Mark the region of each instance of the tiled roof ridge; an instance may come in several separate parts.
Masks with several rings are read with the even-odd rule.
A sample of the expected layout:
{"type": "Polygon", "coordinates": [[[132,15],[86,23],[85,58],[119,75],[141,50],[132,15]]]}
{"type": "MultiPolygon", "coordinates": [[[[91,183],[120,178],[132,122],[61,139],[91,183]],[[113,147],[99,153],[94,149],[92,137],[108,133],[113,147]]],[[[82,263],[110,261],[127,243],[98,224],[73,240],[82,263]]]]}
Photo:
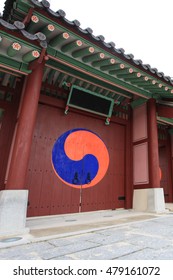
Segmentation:
{"type": "Polygon", "coordinates": [[[125,54],[125,50],[122,48],[116,48],[114,42],[108,42],[110,43],[105,42],[105,39],[103,35],[101,35],[97,36],[93,35],[93,30],[90,28],[82,29],[80,26],[80,21],[76,20],[71,21],[66,18],[66,13],[62,10],[61,9],[56,12],[50,9],[50,5],[49,1],[45,0],[40,1],[36,0],[30,0],[32,4],[39,8],[46,10],[50,15],[55,17],[56,18],[60,18],[66,23],[70,26],[75,28],[81,33],[84,35],[88,35],[89,37],[95,41],[100,43],[103,46],[114,52],[116,56],[117,54],[121,56],[136,66],[140,67],[149,72],[156,75],[160,78],[167,82],[170,82],[173,86],[173,82],[170,76],[165,76],[163,72],[159,72],[157,68],[153,68],[148,64],[143,64],[142,60],[138,59],[134,59],[134,55],[132,54],[125,54]]]}

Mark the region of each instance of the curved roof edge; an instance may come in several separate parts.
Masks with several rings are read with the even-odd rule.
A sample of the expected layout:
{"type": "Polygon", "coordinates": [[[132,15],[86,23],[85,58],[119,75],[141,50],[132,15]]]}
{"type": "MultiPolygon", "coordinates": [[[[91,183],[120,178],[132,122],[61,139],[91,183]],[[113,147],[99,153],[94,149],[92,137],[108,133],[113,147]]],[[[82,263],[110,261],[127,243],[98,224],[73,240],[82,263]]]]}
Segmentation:
{"type": "MultiPolygon", "coordinates": [[[[70,27],[75,29],[79,34],[83,35],[88,36],[88,40],[92,40],[95,43],[99,43],[100,47],[104,47],[110,51],[111,49],[112,54],[117,55],[121,58],[124,59],[133,65],[138,67],[142,70],[146,71],[162,80],[167,82],[173,85],[173,81],[170,76],[166,76],[163,72],[159,72],[157,68],[152,68],[149,64],[145,64],[139,59],[134,59],[134,55],[132,54],[125,54],[125,50],[122,48],[116,48],[114,42],[105,42],[105,39],[103,35],[96,36],[93,34],[93,30],[90,28],[82,29],[80,26],[80,21],[76,20],[71,21],[66,18],[66,13],[62,10],[61,9],[57,11],[56,12],[50,9],[50,5],[49,1],[45,0],[40,1],[36,0],[30,0],[31,4],[37,8],[41,9],[45,11],[52,17],[57,18],[61,20],[70,27]]],[[[7,20],[11,9],[13,8],[13,4],[14,0],[6,0],[4,8],[3,17],[4,20],[7,20]]]]}

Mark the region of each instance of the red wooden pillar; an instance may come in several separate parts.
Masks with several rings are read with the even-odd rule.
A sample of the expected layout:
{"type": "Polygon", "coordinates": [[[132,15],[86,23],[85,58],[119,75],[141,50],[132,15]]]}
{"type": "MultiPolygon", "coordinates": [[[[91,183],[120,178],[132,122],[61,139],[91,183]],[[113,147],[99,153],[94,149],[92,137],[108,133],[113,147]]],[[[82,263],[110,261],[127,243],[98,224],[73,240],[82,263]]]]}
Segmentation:
{"type": "Polygon", "coordinates": [[[149,184],[151,188],[156,188],[160,187],[159,165],[159,159],[158,140],[157,120],[156,117],[156,100],[152,98],[148,102],[148,135],[149,155],[149,170],[150,184],[149,184]]]}
{"type": "Polygon", "coordinates": [[[9,170],[6,187],[6,189],[25,189],[25,181],[27,170],[31,146],[34,127],[36,118],[42,80],[44,65],[44,59],[43,62],[35,64],[35,66],[30,75],[26,78],[24,86],[24,93],[20,112],[18,121],[16,134],[9,170]]]}
{"type": "Polygon", "coordinates": [[[132,120],[133,122],[132,115],[132,110],[130,106],[129,105],[128,112],[129,117],[128,122],[126,128],[126,186],[125,193],[126,199],[125,204],[125,208],[128,209],[132,208],[133,186],[133,157],[132,153],[133,149],[132,130],[132,124],[133,126],[132,120]]]}

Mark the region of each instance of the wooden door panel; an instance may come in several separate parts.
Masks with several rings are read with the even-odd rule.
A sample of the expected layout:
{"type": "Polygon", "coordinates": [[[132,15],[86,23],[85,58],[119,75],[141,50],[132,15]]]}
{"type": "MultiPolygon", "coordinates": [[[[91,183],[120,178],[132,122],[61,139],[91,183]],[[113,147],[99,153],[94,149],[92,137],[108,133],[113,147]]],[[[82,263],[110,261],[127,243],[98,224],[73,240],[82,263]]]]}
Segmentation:
{"type": "MultiPolygon", "coordinates": [[[[97,134],[104,142],[109,154],[109,166],[106,175],[96,185],[82,189],[82,211],[90,211],[112,209],[124,207],[124,200],[119,200],[119,196],[123,197],[125,192],[125,134],[125,126],[120,124],[112,123],[108,126],[105,126],[104,122],[105,121],[83,115],[79,115],[73,112],[69,112],[69,115],[65,116],[63,110],[45,105],[39,105],[37,120],[34,135],[30,160],[27,177],[27,183],[26,185],[29,190],[29,200],[30,204],[28,208],[28,216],[51,215],[55,214],[74,213],[79,211],[80,189],[68,185],[58,177],[52,165],[52,150],[55,143],[62,134],[70,130],[80,128],[97,134]]],[[[88,143],[83,149],[96,148],[93,143],[88,143]]],[[[78,146],[71,152],[74,157],[78,154],[78,146]]],[[[70,172],[67,167],[66,172],[70,172]]],[[[73,146],[75,147],[75,142],[73,146]]]]}

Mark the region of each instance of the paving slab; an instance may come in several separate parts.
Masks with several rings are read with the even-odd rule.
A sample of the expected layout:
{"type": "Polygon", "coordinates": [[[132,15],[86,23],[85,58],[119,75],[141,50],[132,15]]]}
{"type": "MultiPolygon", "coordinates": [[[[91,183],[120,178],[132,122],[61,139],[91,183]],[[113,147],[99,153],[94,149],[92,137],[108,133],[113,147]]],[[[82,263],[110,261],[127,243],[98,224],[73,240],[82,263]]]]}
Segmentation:
{"type": "Polygon", "coordinates": [[[88,213],[81,215],[64,215],[60,217],[50,217],[38,218],[27,220],[31,230],[30,234],[21,236],[21,239],[14,242],[3,242],[3,237],[0,241],[0,259],[3,260],[76,260],[109,260],[118,259],[122,260],[165,259],[173,259],[173,216],[171,211],[163,214],[143,213],[138,213],[131,211],[100,211],[97,213],[88,213]],[[68,226],[63,225],[68,222],[68,226]]]}

